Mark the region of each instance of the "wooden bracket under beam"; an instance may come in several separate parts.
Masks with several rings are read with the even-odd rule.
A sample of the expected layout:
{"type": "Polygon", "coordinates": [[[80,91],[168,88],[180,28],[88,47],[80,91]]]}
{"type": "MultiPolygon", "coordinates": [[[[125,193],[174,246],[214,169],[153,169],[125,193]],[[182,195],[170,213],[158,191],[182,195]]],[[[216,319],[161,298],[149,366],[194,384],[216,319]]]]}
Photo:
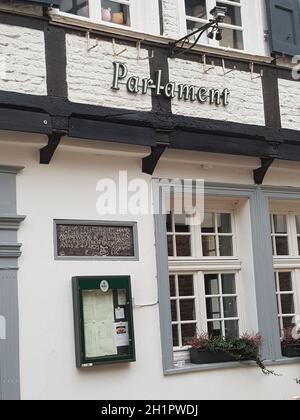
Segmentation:
{"type": "Polygon", "coordinates": [[[49,134],[48,137],[48,145],[40,149],[40,164],[49,164],[57,148],[60,143],[62,136],[62,134],[55,133],[53,134],[49,134]]]}
{"type": "Polygon", "coordinates": [[[155,169],[162,155],[168,146],[164,144],[158,144],[158,145],[151,147],[151,154],[143,159],[142,162],[142,172],[151,175],[153,175],[155,169]]]}
{"type": "Polygon", "coordinates": [[[261,167],[253,171],[254,179],[256,185],[262,185],[263,182],[268,170],[274,161],[275,158],[270,158],[261,158],[261,167]]]}

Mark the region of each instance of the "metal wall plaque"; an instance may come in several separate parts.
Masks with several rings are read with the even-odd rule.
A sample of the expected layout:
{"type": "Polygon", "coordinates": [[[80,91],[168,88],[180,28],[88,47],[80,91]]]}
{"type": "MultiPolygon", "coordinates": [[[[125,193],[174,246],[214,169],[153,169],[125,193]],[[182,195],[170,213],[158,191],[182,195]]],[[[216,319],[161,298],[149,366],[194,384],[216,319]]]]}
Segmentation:
{"type": "Polygon", "coordinates": [[[134,223],[128,224],[103,223],[99,222],[91,223],[93,222],[85,223],[56,221],[56,257],[69,258],[67,257],[80,258],[137,258],[136,233],[136,226],[134,223]]]}

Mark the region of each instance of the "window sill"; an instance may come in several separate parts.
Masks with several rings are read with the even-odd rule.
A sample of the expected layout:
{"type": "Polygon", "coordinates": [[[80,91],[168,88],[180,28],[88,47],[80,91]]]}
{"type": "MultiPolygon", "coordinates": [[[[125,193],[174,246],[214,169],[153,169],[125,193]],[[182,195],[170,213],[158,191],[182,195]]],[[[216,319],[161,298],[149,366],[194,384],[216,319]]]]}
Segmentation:
{"type": "MultiPolygon", "coordinates": [[[[48,13],[52,24],[67,26],[81,30],[92,31],[97,34],[104,34],[108,36],[113,36],[137,42],[141,40],[150,43],[159,44],[163,45],[167,48],[169,48],[169,43],[176,41],[173,39],[158,35],[153,35],[134,31],[131,27],[120,27],[117,25],[108,25],[90,21],[89,19],[63,13],[54,8],[55,9],[50,9],[48,13]]],[[[263,56],[250,54],[246,52],[218,47],[200,45],[193,48],[193,53],[205,54],[209,54],[216,57],[236,59],[248,62],[272,64],[273,58],[269,56],[263,56]]]]}
{"type": "MultiPolygon", "coordinates": [[[[164,375],[167,376],[179,374],[184,374],[189,373],[210,371],[227,369],[250,368],[257,367],[255,362],[251,361],[247,362],[232,362],[212,364],[201,365],[197,365],[188,363],[183,367],[179,368],[167,369],[164,371],[164,375]]],[[[300,358],[284,358],[280,360],[266,362],[266,367],[300,364],[300,358]]]]}

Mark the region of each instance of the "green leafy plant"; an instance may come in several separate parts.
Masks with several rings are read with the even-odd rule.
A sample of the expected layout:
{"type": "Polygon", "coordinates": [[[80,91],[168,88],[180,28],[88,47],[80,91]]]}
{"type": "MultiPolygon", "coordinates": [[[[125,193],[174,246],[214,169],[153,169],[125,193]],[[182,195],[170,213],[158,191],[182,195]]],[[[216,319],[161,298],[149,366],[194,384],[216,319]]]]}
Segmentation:
{"type": "Polygon", "coordinates": [[[255,361],[264,374],[272,374],[277,376],[274,371],[271,371],[267,369],[263,361],[260,357],[259,352],[261,346],[263,342],[263,337],[259,334],[252,335],[247,333],[243,334],[240,338],[232,339],[218,338],[214,338],[205,333],[201,333],[187,341],[187,344],[191,346],[194,349],[203,350],[207,350],[215,353],[220,352],[226,353],[234,358],[238,361],[255,361]]]}

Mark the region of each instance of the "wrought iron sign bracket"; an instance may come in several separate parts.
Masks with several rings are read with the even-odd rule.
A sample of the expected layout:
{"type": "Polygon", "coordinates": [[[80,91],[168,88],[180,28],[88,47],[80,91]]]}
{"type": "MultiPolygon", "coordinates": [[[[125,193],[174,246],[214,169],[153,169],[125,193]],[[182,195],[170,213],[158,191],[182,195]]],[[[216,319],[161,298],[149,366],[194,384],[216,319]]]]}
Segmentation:
{"type": "Polygon", "coordinates": [[[273,157],[270,157],[266,158],[261,158],[261,167],[253,171],[254,179],[255,184],[258,185],[262,185],[262,184],[267,173],[270,167],[274,161],[276,159],[273,157]]]}
{"type": "Polygon", "coordinates": [[[170,58],[176,58],[189,51],[193,49],[198,43],[202,35],[211,28],[210,34],[209,32],[208,37],[212,39],[215,37],[219,42],[222,38],[222,30],[218,25],[223,22],[226,16],[227,8],[218,6],[210,11],[210,13],[214,17],[206,24],[176,41],[169,43],[170,49],[170,58]]]}
{"type": "Polygon", "coordinates": [[[63,135],[62,133],[53,133],[48,135],[48,145],[40,149],[40,164],[49,164],[56,150],[60,143],[61,139],[63,135]]]}

